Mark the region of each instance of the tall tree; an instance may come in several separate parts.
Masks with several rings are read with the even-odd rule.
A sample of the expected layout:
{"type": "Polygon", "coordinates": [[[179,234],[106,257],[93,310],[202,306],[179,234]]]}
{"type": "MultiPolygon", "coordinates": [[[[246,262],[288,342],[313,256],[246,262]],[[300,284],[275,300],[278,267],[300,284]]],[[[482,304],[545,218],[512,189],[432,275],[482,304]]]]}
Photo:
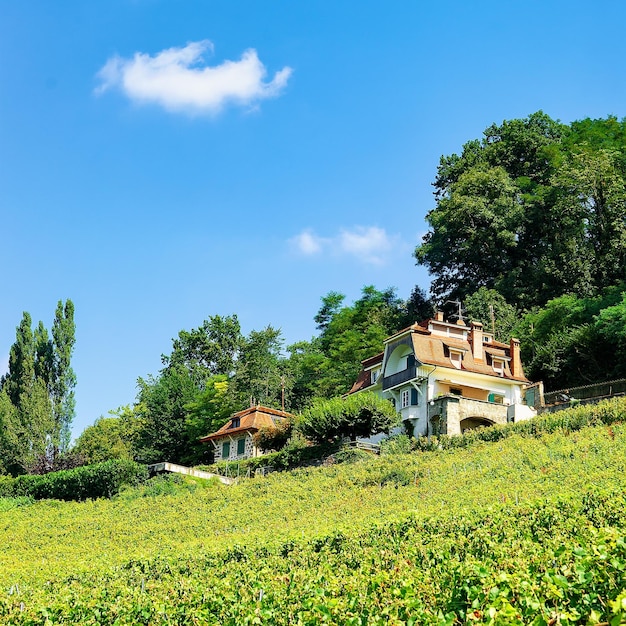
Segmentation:
{"type": "Polygon", "coordinates": [[[483,138],[466,143],[461,154],[442,157],[435,182],[436,207],[426,216],[431,228],[414,252],[418,263],[425,265],[434,277],[431,292],[440,299],[465,297],[483,287],[496,290],[518,309],[541,306],[553,298],[570,292],[586,298],[622,280],[626,271],[626,193],[626,122],[610,118],[603,120],[585,120],[566,126],[539,112],[524,119],[507,121],[487,128],[483,138]]]}
{"type": "Polygon", "coordinates": [[[74,389],[76,385],[76,377],[71,365],[71,359],[75,343],[74,305],[68,298],[64,305],[62,301],[58,302],[52,329],[53,343],[53,365],[52,369],[53,377],[50,387],[52,404],[55,424],[54,443],[62,452],[66,451],[70,441],[70,429],[75,413],[75,398],[74,389]]]}
{"type": "Polygon", "coordinates": [[[18,407],[20,403],[20,397],[31,388],[35,377],[35,347],[32,329],[32,318],[28,312],[24,312],[20,324],[16,330],[16,340],[10,349],[8,374],[3,379],[3,388],[14,406],[18,407]]]}
{"type": "Polygon", "coordinates": [[[198,380],[215,375],[231,375],[234,370],[236,360],[243,341],[239,322],[236,315],[228,316],[214,315],[205,320],[199,328],[188,331],[184,330],[180,331],[177,338],[173,340],[173,347],[171,355],[161,357],[165,365],[182,365],[192,372],[198,380]]]}
{"type": "Polygon", "coordinates": [[[232,383],[232,387],[237,403],[244,406],[249,406],[250,402],[281,408],[281,391],[284,372],[281,353],[283,342],[280,330],[268,326],[260,331],[251,331],[243,342],[237,363],[236,371],[232,383]]]}

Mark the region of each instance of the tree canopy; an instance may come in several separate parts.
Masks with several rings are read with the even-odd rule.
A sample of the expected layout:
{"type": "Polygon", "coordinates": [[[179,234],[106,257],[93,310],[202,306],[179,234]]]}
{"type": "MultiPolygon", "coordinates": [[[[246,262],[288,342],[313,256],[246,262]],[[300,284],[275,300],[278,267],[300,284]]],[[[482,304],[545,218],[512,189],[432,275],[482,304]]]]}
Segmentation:
{"type": "Polygon", "coordinates": [[[440,300],[466,298],[482,287],[498,291],[508,303],[520,309],[543,305],[552,298],[569,293],[584,297],[596,295],[604,288],[619,283],[626,274],[626,121],[613,118],[576,122],[568,126],[552,119],[540,111],[524,119],[509,120],[485,129],[482,139],[466,142],[461,153],[441,158],[435,182],[436,207],[427,214],[429,230],[415,250],[416,261],[426,266],[434,278],[430,292],[440,300]]]}

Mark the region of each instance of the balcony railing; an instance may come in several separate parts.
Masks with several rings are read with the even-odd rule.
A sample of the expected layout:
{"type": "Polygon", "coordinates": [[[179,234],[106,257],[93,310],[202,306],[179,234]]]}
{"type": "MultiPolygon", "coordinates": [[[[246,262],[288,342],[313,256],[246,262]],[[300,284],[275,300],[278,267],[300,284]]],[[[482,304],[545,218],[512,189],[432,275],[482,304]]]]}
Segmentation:
{"type": "Polygon", "coordinates": [[[383,378],[382,385],[383,390],[387,390],[414,379],[416,376],[416,365],[412,365],[401,371],[383,378]]]}

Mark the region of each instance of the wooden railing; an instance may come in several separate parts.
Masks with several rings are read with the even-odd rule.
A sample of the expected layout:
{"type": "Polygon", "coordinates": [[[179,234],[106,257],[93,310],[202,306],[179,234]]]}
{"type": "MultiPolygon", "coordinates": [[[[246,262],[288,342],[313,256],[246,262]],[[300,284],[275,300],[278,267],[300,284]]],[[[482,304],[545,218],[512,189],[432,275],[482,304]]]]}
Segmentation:
{"type": "Polygon", "coordinates": [[[382,386],[383,390],[386,390],[392,388],[405,382],[408,382],[416,377],[416,366],[412,365],[401,371],[383,378],[382,386]]]}

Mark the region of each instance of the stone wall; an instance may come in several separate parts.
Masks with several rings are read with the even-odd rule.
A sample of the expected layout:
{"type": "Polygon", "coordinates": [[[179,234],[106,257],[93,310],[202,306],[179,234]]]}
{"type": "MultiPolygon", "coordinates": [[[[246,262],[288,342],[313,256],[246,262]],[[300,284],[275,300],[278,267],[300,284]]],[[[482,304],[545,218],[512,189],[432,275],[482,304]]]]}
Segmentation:
{"type": "Polygon", "coordinates": [[[429,417],[433,425],[438,425],[434,430],[440,434],[457,435],[462,433],[462,421],[471,418],[485,420],[491,424],[507,424],[507,406],[498,404],[449,395],[435,400],[429,407],[429,417]]]}

